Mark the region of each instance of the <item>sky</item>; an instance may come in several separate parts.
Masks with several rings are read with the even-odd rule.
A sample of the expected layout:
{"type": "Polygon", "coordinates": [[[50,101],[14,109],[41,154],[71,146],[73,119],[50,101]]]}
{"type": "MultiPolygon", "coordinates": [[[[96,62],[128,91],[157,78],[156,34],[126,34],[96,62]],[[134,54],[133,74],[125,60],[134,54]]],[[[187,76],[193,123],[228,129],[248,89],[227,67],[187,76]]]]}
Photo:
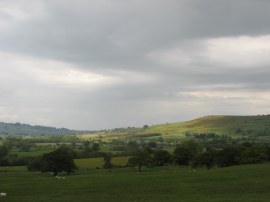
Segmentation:
{"type": "Polygon", "coordinates": [[[87,130],[93,130],[123,127],[140,127],[146,124],[148,125],[189,120],[208,115],[253,115],[270,113],[270,1],[266,0],[117,0],[79,0],[75,1],[57,0],[0,0],[0,122],[14,122],[87,130]]]}

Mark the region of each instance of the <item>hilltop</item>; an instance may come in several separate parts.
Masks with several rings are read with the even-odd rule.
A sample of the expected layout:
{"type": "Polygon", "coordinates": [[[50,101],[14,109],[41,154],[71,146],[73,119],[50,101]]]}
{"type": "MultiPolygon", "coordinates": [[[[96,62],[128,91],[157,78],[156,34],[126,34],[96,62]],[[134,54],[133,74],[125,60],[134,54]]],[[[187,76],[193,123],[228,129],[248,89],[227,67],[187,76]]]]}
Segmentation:
{"type": "Polygon", "coordinates": [[[270,137],[270,115],[246,116],[231,116],[213,115],[211,116],[207,116],[196,119],[190,121],[173,123],[156,125],[149,128],[147,132],[154,133],[161,133],[162,135],[185,136],[186,134],[199,133],[215,133],[219,135],[228,135],[234,137],[270,137]]]}

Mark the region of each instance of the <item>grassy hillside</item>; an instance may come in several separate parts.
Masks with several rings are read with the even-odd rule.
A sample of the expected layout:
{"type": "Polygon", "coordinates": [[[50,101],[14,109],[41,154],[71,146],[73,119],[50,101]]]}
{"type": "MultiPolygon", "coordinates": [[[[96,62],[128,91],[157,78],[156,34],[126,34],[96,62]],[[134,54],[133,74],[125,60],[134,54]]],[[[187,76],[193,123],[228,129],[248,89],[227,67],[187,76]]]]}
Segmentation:
{"type": "Polygon", "coordinates": [[[190,133],[190,134],[197,133],[215,133],[218,135],[228,135],[234,137],[255,137],[263,139],[270,139],[270,115],[260,116],[220,116],[208,116],[192,120],[191,121],[163,124],[152,126],[146,129],[142,128],[124,128],[99,131],[76,131],[63,128],[59,129],[51,127],[37,126],[32,126],[25,124],[18,124],[0,123],[0,135],[5,135],[9,134],[16,135],[53,135],[76,134],[81,134],[77,137],[81,139],[91,139],[107,141],[114,139],[119,140],[119,139],[128,140],[138,139],[142,137],[145,138],[154,138],[158,139],[161,133],[162,137],[171,138],[185,138],[185,134],[190,133]]]}
{"type": "Polygon", "coordinates": [[[143,173],[138,173],[136,169],[132,169],[126,168],[122,169],[104,170],[79,171],[74,175],[68,176],[65,180],[56,178],[48,174],[15,170],[4,172],[0,172],[0,191],[8,194],[7,198],[0,198],[1,201],[45,202],[76,201],[112,201],[156,201],[177,201],[225,202],[242,202],[269,201],[270,195],[270,164],[260,164],[258,165],[245,165],[214,169],[209,170],[204,169],[200,169],[195,172],[189,172],[190,167],[167,167],[151,169],[143,168],[143,173]]]}
{"type": "Polygon", "coordinates": [[[161,133],[164,135],[173,136],[184,137],[186,133],[215,133],[221,135],[229,135],[233,137],[241,137],[245,136],[250,137],[270,137],[270,115],[267,116],[208,116],[189,121],[185,122],[172,123],[168,124],[163,124],[150,127],[148,131],[150,133],[161,133]]]}

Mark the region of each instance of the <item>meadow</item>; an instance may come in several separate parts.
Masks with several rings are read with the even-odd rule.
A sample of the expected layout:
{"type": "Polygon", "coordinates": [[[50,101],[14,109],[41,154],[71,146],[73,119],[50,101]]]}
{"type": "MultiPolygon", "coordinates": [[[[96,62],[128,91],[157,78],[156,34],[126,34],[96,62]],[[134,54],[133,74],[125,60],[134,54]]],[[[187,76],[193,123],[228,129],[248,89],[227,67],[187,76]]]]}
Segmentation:
{"type": "MultiPolygon", "coordinates": [[[[116,201],[177,201],[185,201],[231,202],[239,201],[252,202],[263,202],[269,201],[270,195],[270,163],[265,164],[236,166],[225,168],[215,168],[208,171],[204,168],[194,171],[189,167],[172,166],[155,168],[143,168],[143,173],[138,173],[136,168],[117,168],[109,170],[101,169],[96,169],[86,170],[80,169],[74,174],[66,177],[66,179],[58,179],[47,173],[29,172],[20,168],[9,170],[0,169],[0,192],[5,192],[9,195],[5,198],[0,198],[1,201],[17,201],[24,202],[33,201],[37,202],[84,201],[107,201],[111,202],[116,201]]],[[[83,167],[78,161],[78,167],[83,167]]]]}
{"type": "MultiPolygon", "coordinates": [[[[78,169],[82,170],[86,169],[87,170],[91,169],[102,168],[104,162],[102,157],[98,158],[93,158],[75,159],[74,161],[78,169]]],[[[124,166],[126,165],[128,160],[131,157],[115,157],[112,159],[112,163],[117,166],[124,166]]]]}
{"type": "MultiPolygon", "coordinates": [[[[0,197],[0,201],[40,202],[75,201],[93,201],[97,202],[130,201],[176,201],[229,202],[240,201],[251,202],[269,201],[270,195],[270,163],[234,166],[223,168],[214,168],[209,170],[202,168],[195,170],[187,166],[177,166],[173,165],[151,168],[143,167],[142,172],[138,173],[138,168],[124,167],[130,157],[114,157],[111,162],[116,166],[112,169],[103,169],[103,158],[87,158],[76,156],[75,163],[78,169],[75,173],[68,176],[61,172],[65,179],[54,178],[51,173],[29,172],[25,166],[16,166],[0,167],[0,191],[9,194],[6,198],[0,197]]],[[[99,143],[98,152],[109,152],[114,153],[128,152],[132,150],[118,150],[114,148],[120,147],[132,149],[132,144],[127,143],[127,141],[135,140],[146,145],[152,141],[158,142],[164,138],[163,149],[173,153],[177,144],[189,138],[185,133],[205,133],[228,134],[235,138],[242,137],[256,137],[258,142],[269,139],[270,123],[270,116],[235,117],[231,116],[209,116],[187,122],[151,126],[146,129],[131,128],[124,130],[107,131],[96,134],[88,134],[65,137],[58,137],[58,144],[47,137],[49,142],[41,141],[32,146],[29,151],[21,151],[20,146],[23,142],[14,139],[14,144],[19,146],[13,146],[8,157],[11,161],[16,157],[34,157],[53,151],[62,144],[72,145],[72,143],[78,143],[74,150],[79,153],[84,151],[83,143],[87,140],[99,143]]]]}

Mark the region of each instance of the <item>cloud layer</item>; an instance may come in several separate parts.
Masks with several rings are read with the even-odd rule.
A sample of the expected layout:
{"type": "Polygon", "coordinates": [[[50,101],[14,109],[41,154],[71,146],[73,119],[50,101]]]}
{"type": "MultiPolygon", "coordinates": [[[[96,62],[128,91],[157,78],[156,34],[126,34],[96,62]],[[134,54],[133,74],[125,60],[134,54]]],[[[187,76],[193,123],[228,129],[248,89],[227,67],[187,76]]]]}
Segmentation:
{"type": "Polygon", "coordinates": [[[0,121],[11,122],[20,122],[78,129],[96,129],[144,125],[185,120],[209,114],[253,114],[270,113],[270,82],[269,78],[270,72],[270,29],[269,24],[270,14],[268,10],[270,2],[265,0],[238,0],[234,1],[208,0],[203,1],[193,0],[151,0],[147,1],[137,0],[82,0],[74,2],[61,0],[24,0],[2,0],[0,4],[0,121]]]}

